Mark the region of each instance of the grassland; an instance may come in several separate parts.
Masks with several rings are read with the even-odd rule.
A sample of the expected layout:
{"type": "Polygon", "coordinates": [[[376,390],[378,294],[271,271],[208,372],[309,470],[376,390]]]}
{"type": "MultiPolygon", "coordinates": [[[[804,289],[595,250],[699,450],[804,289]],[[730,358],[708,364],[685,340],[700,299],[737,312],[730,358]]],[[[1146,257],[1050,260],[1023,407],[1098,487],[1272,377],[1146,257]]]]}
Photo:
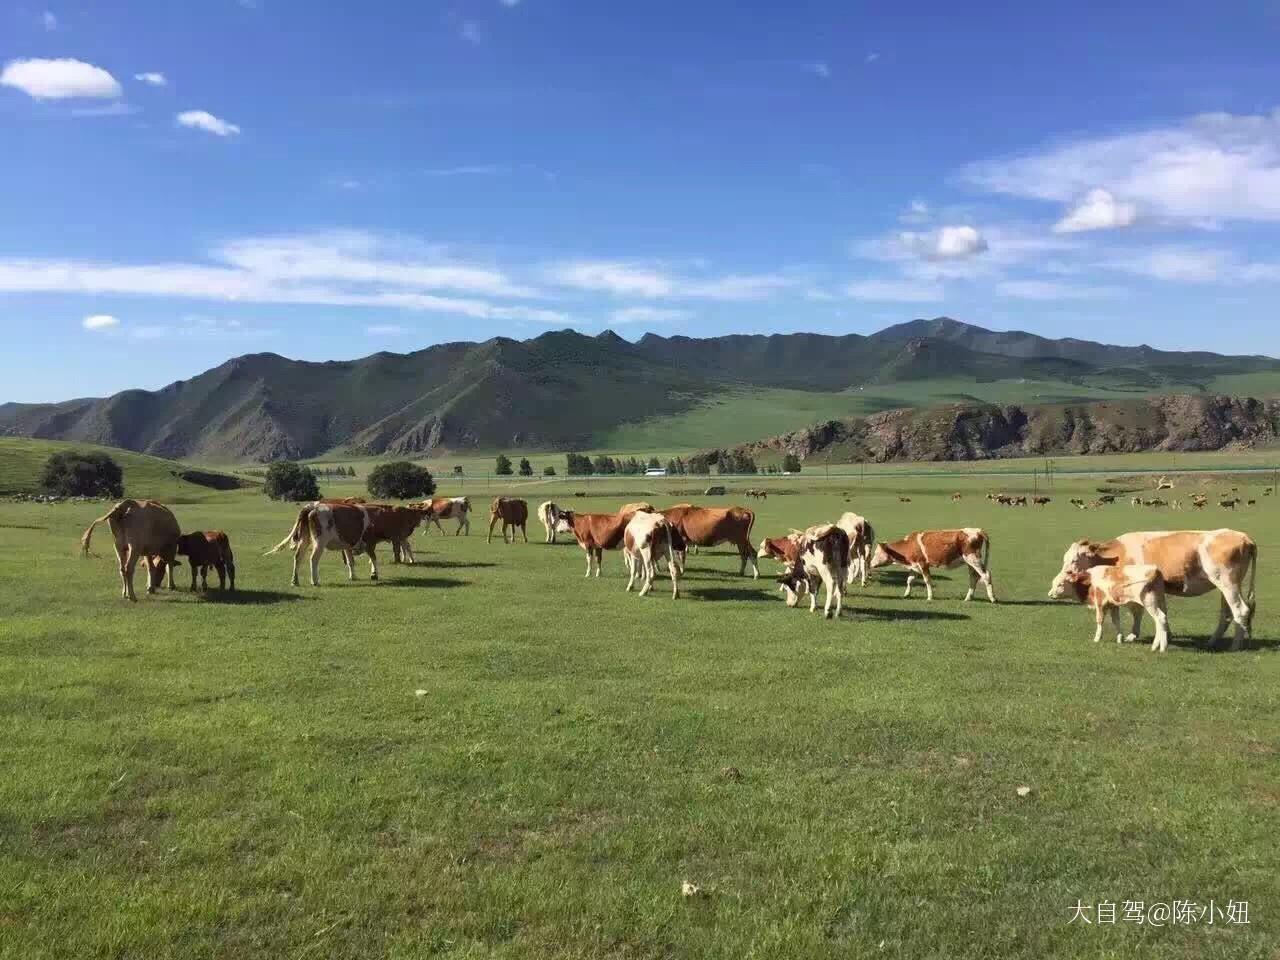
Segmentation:
{"type": "MultiPolygon", "coordinates": [[[[901,577],[888,572],[851,596],[851,613],[835,624],[784,607],[769,578],[739,579],[736,561],[720,549],[692,558],[684,597],[626,595],[616,553],[599,580],[584,581],[582,552],[570,545],[484,543],[484,536],[419,536],[420,566],[385,568],[384,583],[346,582],[336,557],[325,558],[320,589],[288,587],[288,558],[260,556],[290,528],[293,509],[240,491],[176,507],[185,529],[218,527],[231,532],[243,590],[235,596],[166,594],[122,604],[110,559],[79,559],[74,544],[96,506],[0,503],[0,860],[0,957],[912,957],[1274,957],[1280,946],[1280,623],[1276,617],[1280,502],[1261,497],[1262,476],[1233,480],[1261,504],[1249,512],[1157,519],[1125,507],[1081,514],[1064,500],[1094,490],[1099,478],[1060,478],[1047,509],[1011,511],[987,503],[988,477],[872,474],[866,479],[771,478],[772,497],[757,505],[756,537],[859,509],[887,536],[920,526],[979,524],[991,531],[999,605],[961,604],[962,576],[940,579],[938,600],[901,599],[901,577]],[[1260,541],[1258,645],[1246,654],[1207,654],[1193,644],[1210,632],[1217,612],[1210,600],[1173,600],[1174,648],[1163,658],[1138,645],[1092,644],[1089,614],[1044,598],[1064,545],[1073,538],[1171,522],[1238,525],[1260,541]],[[1068,923],[1077,901],[1170,901],[1249,900],[1250,925],[1094,926],[1068,923]],[[682,898],[682,881],[697,882],[704,896],[682,898]]],[[[631,478],[594,482],[576,508],[612,508],[621,496],[686,497],[694,483],[631,478]]],[[[512,488],[537,500],[545,486],[512,488]]]]}

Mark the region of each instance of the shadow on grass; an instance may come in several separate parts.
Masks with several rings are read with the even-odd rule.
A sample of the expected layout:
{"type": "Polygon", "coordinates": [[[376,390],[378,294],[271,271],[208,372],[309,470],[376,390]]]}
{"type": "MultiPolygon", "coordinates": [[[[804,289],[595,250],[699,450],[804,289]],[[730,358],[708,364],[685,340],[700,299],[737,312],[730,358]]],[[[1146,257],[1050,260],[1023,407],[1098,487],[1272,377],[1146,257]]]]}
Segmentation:
{"type": "MultiPolygon", "coordinates": [[[[909,572],[894,570],[879,570],[868,578],[868,588],[878,582],[879,583],[902,586],[904,589],[909,572]]],[[[951,581],[954,576],[939,573],[932,569],[930,573],[931,579],[934,583],[951,581]]],[[[915,575],[915,584],[923,587],[923,581],[919,575],[915,575]]]]}
{"type": "MultiPolygon", "coordinates": [[[[1217,654],[1237,654],[1262,651],[1272,651],[1280,649],[1280,640],[1253,637],[1241,650],[1232,650],[1230,632],[1225,638],[1215,647],[1209,646],[1209,637],[1182,637],[1170,636],[1169,643],[1171,648],[1177,647],[1190,653],[1217,654]]],[[[1152,638],[1147,636],[1129,645],[1149,646],[1152,638]]],[[[1104,635],[1104,641],[1108,638],[1104,635]]]]}
{"type": "Polygon", "coordinates": [[[245,605],[265,605],[298,601],[308,599],[303,593],[271,590],[247,590],[240,588],[234,591],[224,591],[213,588],[207,591],[198,591],[196,594],[203,602],[236,606],[245,605]]]}
{"type": "Polygon", "coordinates": [[[888,610],[877,608],[863,608],[846,605],[844,610],[852,612],[857,619],[868,619],[890,621],[912,620],[917,621],[963,621],[971,619],[968,615],[931,609],[900,609],[888,610]]]}
{"type": "Polygon", "coordinates": [[[439,577],[427,577],[423,578],[401,578],[380,580],[379,585],[385,587],[399,588],[410,587],[433,588],[453,588],[468,585],[470,581],[439,577]]]}
{"type": "Polygon", "coordinates": [[[418,559],[414,565],[389,565],[390,569],[402,568],[406,569],[423,568],[451,569],[462,568],[487,568],[498,567],[497,563],[483,562],[471,562],[447,560],[428,560],[418,559]]]}
{"type": "MultiPolygon", "coordinates": [[[[1009,600],[1001,598],[997,592],[998,606],[1068,606],[1062,601],[1050,600],[1046,599],[1042,600],[1038,599],[1032,600],[1009,600]]],[[[979,595],[975,593],[975,601],[979,595]]]]}
{"type": "Polygon", "coordinates": [[[776,596],[769,593],[764,593],[757,589],[746,587],[737,588],[719,587],[706,587],[687,590],[688,596],[712,601],[725,600],[754,601],[758,602],[762,601],[777,602],[780,595],[776,596]]]}
{"type": "Polygon", "coordinates": [[[0,524],[0,529],[26,530],[41,531],[47,530],[48,527],[38,525],[20,524],[0,524]]]}

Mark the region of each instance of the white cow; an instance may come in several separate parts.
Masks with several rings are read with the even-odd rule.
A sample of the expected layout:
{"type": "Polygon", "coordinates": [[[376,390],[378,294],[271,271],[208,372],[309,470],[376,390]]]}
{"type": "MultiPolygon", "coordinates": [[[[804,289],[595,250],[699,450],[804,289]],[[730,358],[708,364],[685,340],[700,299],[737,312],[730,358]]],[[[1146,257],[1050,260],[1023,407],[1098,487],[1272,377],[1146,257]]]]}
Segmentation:
{"type": "Polygon", "coordinates": [[[866,586],[869,563],[875,546],[875,533],[871,524],[864,517],[852,512],[845,512],[836,523],[849,537],[850,551],[846,585],[851,585],[856,577],[860,577],[862,587],[866,586]]]}
{"type": "Polygon", "coordinates": [[[626,590],[630,592],[638,574],[643,582],[638,595],[644,596],[651,591],[657,572],[657,564],[660,559],[666,559],[673,586],[673,599],[678,598],[681,566],[673,548],[673,526],[663,515],[642,510],[633,515],[626,525],[623,540],[623,558],[629,574],[626,590]]]}
{"type": "Polygon", "coordinates": [[[809,527],[800,539],[797,561],[777,579],[785,595],[788,608],[796,606],[802,593],[807,589],[811,599],[810,612],[816,612],[817,583],[819,579],[825,587],[824,618],[839,618],[842,609],[843,589],[847,579],[850,551],[848,534],[839,525],[827,524],[809,527]]]}
{"type": "Polygon", "coordinates": [[[548,501],[541,504],[538,509],[538,515],[544,527],[546,533],[545,542],[551,544],[556,543],[558,533],[573,533],[573,511],[561,509],[553,501],[548,501]]]}
{"type": "Polygon", "coordinates": [[[1096,565],[1084,573],[1072,572],[1056,579],[1050,597],[1056,599],[1074,598],[1091,606],[1095,611],[1096,630],[1093,641],[1100,642],[1105,615],[1109,613],[1115,630],[1117,643],[1137,640],[1137,633],[1123,634],[1120,624],[1120,607],[1127,607],[1150,613],[1156,624],[1156,634],[1151,649],[1160,652],[1167,651],[1169,633],[1164,579],[1157,566],[1149,564],[1128,564],[1115,566],[1096,565]]]}

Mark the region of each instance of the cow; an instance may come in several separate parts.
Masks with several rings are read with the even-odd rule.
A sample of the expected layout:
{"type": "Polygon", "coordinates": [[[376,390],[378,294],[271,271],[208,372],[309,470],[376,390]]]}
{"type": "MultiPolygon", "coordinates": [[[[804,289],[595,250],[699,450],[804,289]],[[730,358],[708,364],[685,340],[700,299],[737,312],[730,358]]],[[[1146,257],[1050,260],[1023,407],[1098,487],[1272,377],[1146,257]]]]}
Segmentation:
{"type": "Polygon", "coordinates": [[[846,533],[850,544],[850,554],[848,560],[846,585],[851,585],[856,577],[860,577],[861,585],[865,587],[870,559],[875,546],[875,534],[874,529],[867,519],[853,512],[845,512],[835,524],[846,533]]]}
{"type": "Polygon", "coordinates": [[[528,503],[522,499],[499,496],[493,499],[490,510],[487,543],[491,543],[493,529],[500,521],[503,543],[514,543],[516,530],[519,529],[526,543],[528,542],[526,526],[528,517],[528,503]],[[506,539],[510,528],[510,540],[506,539]]]}
{"type": "Polygon", "coordinates": [[[1072,572],[1055,580],[1049,594],[1051,599],[1076,599],[1094,608],[1096,627],[1094,642],[1100,642],[1105,617],[1108,612],[1116,631],[1116,643],[1137,640],[1137,633],[1123,634],[1120,624],[1120,607],[1134,608],[1139,618],[1143,610],[1150,613],[1156,624],[1156,635],[1151,647],[1152,651],[1166,652],[1168,644],[1168,625],[1165,583],[1158,567],[1150,564],[1125,564],[1112,566],[1097,565],[1084,572],[1072,572]]]}
{"type": "Polygon", "coordinates": [[[808,528],[798,538],[796,559],[778,579],[780,590],[785,593],[787,607],[796,607],[802,593],[808,591],[811,601],[810,612],[816,612],[816,592],[819,579],[825,588],[824,619],[839,619],[842,610],[843,590],[848,574],[850,551],[849,537],[837,524],[824,524],[808,528]]]}
{"type": "Polygon", "coordinates": [[[774,559],[788,566],[793,565],[799,556],[799,544],[804,534],[800,531],[794,531],[786,537],[761,539],[757,559],[774,559]]]}
{"type": "Polygon", "coordinates": [[[1083,499],[1079,498],[1071,498],[1069,502],[1073,505],[1080,509],[1086,509],[1086,503],[1083,499]]]}
{"type": "MultiPolygon", "coordinates": [[[[679,504],[660,511],[676,528],[687,545],[710,547],[727,542],[737,547],[740,558],[740,575],[745,575],[746,567],[749,562],[753,569],[753,578],[759,578],[759,569],[754,550],[750,542],[750,534],[754,521],[754,513],[745,507],[711,508],[700,507],[687,504],[679,504]]],[[[679,559],[683,567],[683,554],[679,559]]]]}
{"type": "MultiPolygon", "coordinates": [[[[1212,649],[1220,644],[1229,620],[1235,623],[1233,649],[1238,650],[1249,640],[1256,607],[1255,589],[1257,558],[1257,544],[1246,534],[1226,528],[1209,531],[1181,531],[1131,532],[1109,541],[1078,540],[1067,548],[1058,578],[1084,572],[1097,565],[1152,564],[1160,570],[1168,595],[1195,597],[1217,590],[1221,593],[1219,622],[1209,642],[1212,649]]],[[[1133,635],[1140,635],[1142,609],[1134,610],[1133,635]]]]}
{"type": "Polygon", "coordinates": [[[294,552],[291,585],[299,586],[298,570],[302,554],[307,545],[311,545],[310,565],[312,586],[319,586],[318,574],[320,558],[326,549],[335,549],[341,553],[346,566],[349,580],[355,580],[352,552],[359,551],[367,553],[370,559],[372,580],[378,580],[376,556],[372,548],[365,544],[371,528],[370,510],[363,504],[329,503],[319,501],[301,506],[294,525],[289,534],[265,555],[272,555],[292,546],[294,552]]]}
{"type": "MultiPolygon", "coordinates": [[[[587,553],[587,570],[585,576],[591,577],[594,564],[595,576],[599,577],[603,551],[615,549],[623,543],[626,527],[637,511],[622,511],[613,514],[593,513],[574,513],[572,520],[573,533],[579,545],[587,553]]],[[[678,555],[675,561],[683,566],[678,555]]],[[[679,547],[673,553],[679,553],[679,547]]]]}
{"type": "Polygon", "coordinates": [[[1238,497],[1220,501],[1220,508],[1235,510],[1240,501],[1238,497]]]}
{"type": "Polygon", "coordinates": [[[898,499],[900,503],[908,504],[912,502],[912,498],[905,496],[899,496],[898,499]]]}
{"type": "Polygon", "coordinates": [[[1163,476],[1157,480],[1155,487],[1156,491],[1169,490],[1174,490],[1174,483],[1163,476]]]}
{"type": "Polygon", "coordinates": [[[538,515],[544,527],[546,534],[545,543],[552,544],[557,543],[557,534],[562,532],[567,533],[572,533],[572,519],[574,511],[562,509],[550,500],[541,504],[538,509],[538,515]]]}
{"type": "Polygon", "coordinates": [[[675,557],[673,545],[674,528],[661,514],[645,511],[640,511],[633,514],[624,529],[623,544],[623,558],[629,574],[626,590],[630,592],[638,574],[643,582],[638,596],[644,596],[651,591],[657,572],[657,562],[665,556],[673,588],[673,600],[679,597],[679,579],[681,568],[675,557]]]}
{"type": "MultiPolygon", "coordinates": [[[[370,556],[379,543],[390,542],[393,548],[393,561],[399,563],[403,559],[409,565],[416,565],[411,539],[413,534],[424,520],[429,521],[432,515],[429,504],[412,504],[404,506],[381,504],[365,504],[371,522],[363,544],[370,556]]],[[[349,553],[346,559],[350,562],[354,559],[349,553]]]]}
{"type": "Polygon", "coordinates": [[[932,582],[928,571],[934,566],[951,567],[963,564],[969,567],[969,588],[964,598],[966,602],[972,599],[977,584],[981,581],[991,603],[995,603],[992,578],[989,571],[990,537],[980,528],[916,531],[897,541],[878,544],[870,566],[876,568],[896,563],[907,567],[909,571],[904,597],[910,596],[915,576],[919,575],[925,583],[928,600],[933,600],[932,582]]]}
{"type": "Polygon", "coordinates": [[[427,531],[432,523],[443,535],[445,532],[440,522],[443,519],[455,519],[459,522],[454,535],[464,534],[469,536],[470,524],[469,518],[471,507],[468,496],[448,498],[434,498],[423,502],[422,506],[430,508],[427,517],[429,523],[427,531]]]}
{"type": "Polygon", "coordinates": [[[1103,504],[1110,504],[1114,503],[1116,499],[1115,495],[1109,494],[1103,494],[1096,499],[1103,504]]]}
{"type": "Polygon", "coordinates": [[[106,523],[112,533],[122,587],[122,598],[137,602],[133,582],[137,565],[141,560],[147,573],[147,594],[155,594],[167,573],[169,589],[175,589],[173,571],[178,543],[181,532],[177,520],[168,508],[159,502],[148,500],[125,499],[116,504],[107,514],[94,520],[81,537],[81,547],[84,556],[89,556],[92,534],[99,524],[106,523]]]}
{"type": "Polygon", "coordinates": [[[228,579],[231,592],[235,590],[235,569],[234,558],[227,534],[221,531],[212,530],[181,535],[178,540],[177,555],[186,557],[191,570],[191,593],[196,590],[198,573],[201,583],[201,589],[208,590],[207,576],[210,567],[214,568],[218,576],[219,591],[227,589],[228,579]]]}
{"type": "Polygon", "coordinates": [[[1044,506],[1051,503],[1051,498],[1047,496],[1035,496],[1032,502],[1038,506],[1044,506]]]}
{"type": "Polygon", "coordinates": [[[954,492],[950,498],[952,502],[960,502],[963,498],[962,494],[958,492],[954,492]]]}

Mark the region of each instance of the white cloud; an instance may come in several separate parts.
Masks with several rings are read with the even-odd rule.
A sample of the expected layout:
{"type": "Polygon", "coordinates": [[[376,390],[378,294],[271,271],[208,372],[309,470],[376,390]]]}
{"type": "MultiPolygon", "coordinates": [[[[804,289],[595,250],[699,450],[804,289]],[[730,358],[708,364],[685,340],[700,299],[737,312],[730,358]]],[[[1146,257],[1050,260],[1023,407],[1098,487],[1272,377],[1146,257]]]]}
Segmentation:
{"type": "Polygon", "coordinates": [[[1094,189],[1105,189],[1156,218],[1183,221],[1241,220],[1270,222],[1280,220],[1280,112],[1261,115],[1207,114],[1193,117],[1178,125],[1100,138],[1083,138],[1048,146],[1022,155],[972,165],[961,171],[962,178],[983,189],[997,193],[1068,204],[1094,189]]]}
{"type": "Polygon", "coordinates": [[[105,104],[78,107],[70,110],[71,115],[77,117],[97,117],[126,116],[138,113],[140,108],[122,101],[116,101],[105,104]]]}
{"type": "Polygon", "coordinates": [[[86,316],[82,322],[83,329],[94,332],[103,332],[117,329],[121,322],[114,316],[102,314],[86,316]]]}
{"type": "Polygon", "coordinates": [[[178,124],[184,127],[201,130],[222,137],[237,135],[241,132],[241,127],[223,120],[203,110],[182,111],[176,118],[178,124]]]}
{"type": "Polygon", "coordinates": [[[996,284],[995,291],[998,296],[1019,299],[1041,301],[1102,299],[1122,295],[1124,291],[1111,287],[1074,286],[1055,282],[1031,279],[1002,281],[996,284]]]}
{"type": "Polygon", "coordinates": [[[514,8],[520,4],[521,0],[500,0],[501,5],[508,8],[514,8]]]}
{"type": "Polygon", "coordinates": [[[1096,188],[1088,192],[1080,203],[1068,211],[1066,215],[1053,226],[1054,233],[1070,233],[1121,228],[1131,225],[1138,215],[1135,204],[1118,201],[1108,190],[1096,188]]]}
{"type": "Polygon", "coordinates": [[[501,165],[493,164],[472,164],[447,167],[426,168],[422,171],[424,175],[434,177],[472,176],[498,175],[507,172],[507,168],[501,165]]]}
{"type": "Polygon", "coordinates": [[[1210,283],[1237,272],[1237,265],[1233,255],[1225,251],[1175,247],[1161,247],[1148,250],[1119,254],[1103,261],[1099,266],[1163,281],[1193,283],[1210,283]]]}
{"type": "Polygon", "coordinates": [[[832,71],[830,65],[824,61],[814,61],[802,64],[802,69],[818,77],[825,79],[829,79],[832,75],[832,71]]]}
{"type": "Polygon", "coordinates": [[[94,65],[74,59],[26,59],[9,61],[0,74],[0,85],[15,88],[38,100],[81,98],[107,99],[119,97],[122,92],[120,85],[108,71],[94,65]]]}
{"type": "Polygon", "coordinates": [[[154,87],[163,87],[167,85],[167,78],[163,73],[151,71],[139,73],[134,75],[135,80],[154,87]]]}
{"type": "Polygon", "coordinates": [[[51,32],[57,30],[59,24],[58,19],[55,14],[47,10],[43,12],[41,19],[44,30],[51,32]]]}
{"type": "Polygon", "coordinates": [[[922,283],[903,280],[867,280],[849,284],[845,289],[846,295],[852,299],[872,301],[913,303],[918,302],[937,302],[944,299],[944,293],[941,285],[926,282],[922,283]]]}
{"type": "Polygon", "coordinates": [[[901,248],[922,259],[934,261],[964,259],[988,251],[988,242],[974,226],[964,225],[948,225],[929,232],[903,231],[897,235],[897,242],[901,248]]]}
{"type": "Polygon", "coordinates": [[[908,224],[920,224],[928,222],[931,217],[931,211],[928,204],[919,198],[911,201],[906,211],[900,214],[898,218],[900,222],[908,224]]]}
{"type": "Polygon", "coordinates": [[[633,306],[612,311],[610,315],[612,323],[621,325],[637,323],[652,324],[663,324],[675,322],[689,318],[689,311],[679,309],[661,308],[649,306],[633,306]]]}
{"type": "Polygon", "coordinates": [[[550,281],[559,285],[582,290],[604,292],[621,296],[628,295],[655,298],[668,296],[673,292],[674,282],[670,277],[659,271],[618,261],[574,261],[554,266],[547,272],[550,281]]]}

